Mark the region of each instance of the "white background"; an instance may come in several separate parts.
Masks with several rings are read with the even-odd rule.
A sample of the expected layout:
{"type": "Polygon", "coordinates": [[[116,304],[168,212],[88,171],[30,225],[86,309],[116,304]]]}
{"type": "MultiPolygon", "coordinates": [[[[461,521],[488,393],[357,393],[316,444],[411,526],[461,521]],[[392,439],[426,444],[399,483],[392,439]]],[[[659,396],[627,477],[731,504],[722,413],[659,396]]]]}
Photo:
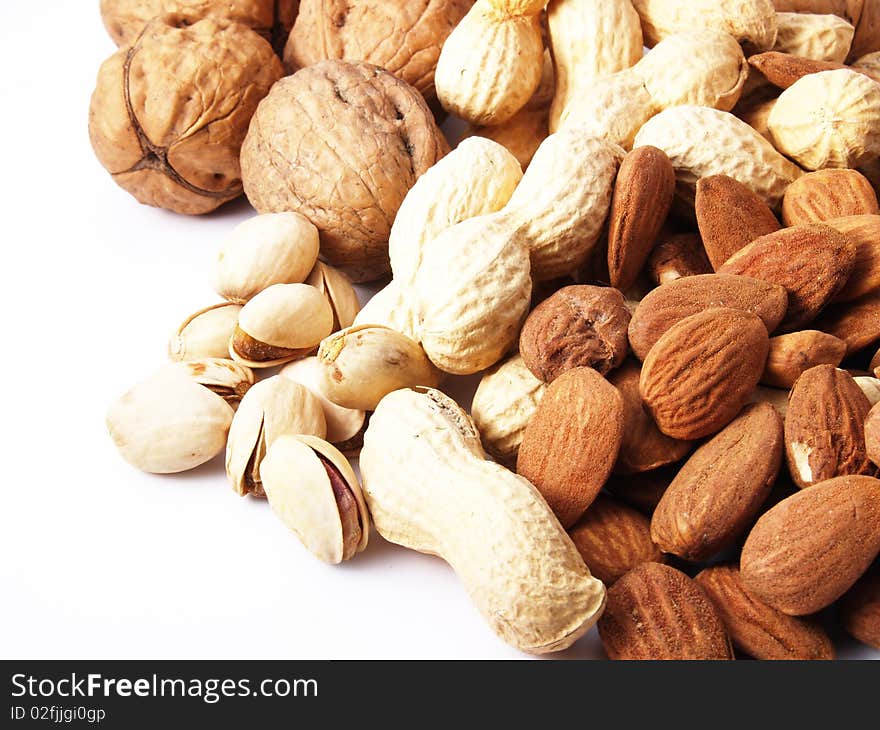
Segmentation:
{"type": "MultiPolygon", "coordinates": [[[[2,320],[2,498],[0,518],[0,657],[15,658],[514,658],[522,656],[496,638],[471,605],[451,570],[439,560],[392,546],[373,533],[368,550],[346,565],[331,568],[316,561],[272,514],[265,502],[237,497],[227,485],[220,459],[180,477],[155,477],[139,473],[120,460],[105,431],[104,413],[112,399],[165,363],[166,338],[188,314],[215,301],[207,273],[219,240],[239,221],[253,214],[246,202],[233,203],[211,217],[189,218],[142,206],[114,184],[94,158],[87,136],[88,102],[100,62],[115,50],[100,22],[97,0],[0,3],[0,139],[3,145],[0,263],[6,310],[2,320]]],[[[560,657],[601,657],[595,630],[560,657]]],[[[877,656],[846,643],[843,655],[877,656]]]]}

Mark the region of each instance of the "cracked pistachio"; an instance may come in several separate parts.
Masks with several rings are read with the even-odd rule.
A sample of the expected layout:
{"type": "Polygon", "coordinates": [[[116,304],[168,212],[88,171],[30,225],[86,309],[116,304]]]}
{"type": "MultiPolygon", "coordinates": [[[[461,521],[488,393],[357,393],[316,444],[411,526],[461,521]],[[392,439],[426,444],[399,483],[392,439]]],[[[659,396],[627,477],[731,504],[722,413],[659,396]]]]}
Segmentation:
{"type": "Polygon", "coordinates": [[[327,432],[326,439],[344,452],[359,449],[361,442],[361,438],[365,423],[366,415],[364,410],[345,408],[334,403],[327,397],[323,369],[317,357],[313,356],[287,364],[281,371],[280,375],[300,384],[309,389],[321,402],[327,424],[327,432]]]}
{"type": "Polygon", "coordinates": [[[361,309],[356,291],[347,276],[339,270],[319,260],[315,265],[305,282],[322,292],[328,300],[333,312],[333,332],[350,326],[361,309]]]}
{"type": "Polygon", "coordinates": [[[418,343],[393,329],[374,325],[361,325],[344,329],[323,340],[319,349],[318,358],[324,372],[324,392],[335,403],[344,407],[373,411],[384,396],[396,389],[419,386],[435,387],[439,382],[441,375],[418,343]]]}
{"type": "Polygon", "coordinates": [[[232,360],[223,358],[203,358],[203,359],[174,363],[165,367],[170,370],[177,370],[218,395],[235,409],[244,395],[255,382],[254,374],[251,369],[232,360]]]}
{"type": "Polygon", "coordinates": [[[259,293],[244,306],[239,314],[238,324],[229,342],[229,355],[238,362],[254,368],[264,368],[276,366],[304,357],[312,352],[324,337],[331,333],[333,324],[333,312],[327,299],[317,288],[297,283],[293,284],[276,284],[259,293]]]}
{"type": "Polygon", "coordinates": [[[345,457],[328,442],[310,436],[284,436],[274,442],[263,461],[262,470],[266,494],[273,511],[300,539],[306,548],[322,561],[335,565],[349,559],[367,546],[370,526],[369,516],[356,475],[345,457]]]}
{"type": "Polygon", "coordinates": [[[320,400],[305,387],[286,378],[273,376],[256,384],[248,390],[241,402],[229,430],[226,452],[226,471],[233,490],[243,497],[250,494],[261,497],[266,495],[262,485],[261,468],[264,457],[274,441],[285,435],[307,434],[324,438],[326,434],[326,422],[320,400]]]}
{"type": "Polygon", "coordinates": [[[228,358],[229,341],[235,330],[242,306],[224,302],[197,311],[185,320],[170,339],[168,349],[169,358],[173,361],[185,361],[206,358],[228,358]]]}
{"type": "Polygon", "coordinates": [[[123,458],[134,466],[146,472],[164,474],[185,471],[203,464],[222,452],[234,413],[232,407],[221,397],[186,374],[174,368],[164,368],[158,374],[136,385],[112,404],[107,413],[106,423],[112,439],[123,458]]]}
{"type": "Polygon", "coordinates": [[[215,264],[213,282],[216,292],[231,302],[244,304],[262,291],[275,284],[302,283],[309,275],[316,263],[319,250],[319,237],[317,228],[303,215],[293,212],[258,215],[238,225],[222,243],[215,264]]]}

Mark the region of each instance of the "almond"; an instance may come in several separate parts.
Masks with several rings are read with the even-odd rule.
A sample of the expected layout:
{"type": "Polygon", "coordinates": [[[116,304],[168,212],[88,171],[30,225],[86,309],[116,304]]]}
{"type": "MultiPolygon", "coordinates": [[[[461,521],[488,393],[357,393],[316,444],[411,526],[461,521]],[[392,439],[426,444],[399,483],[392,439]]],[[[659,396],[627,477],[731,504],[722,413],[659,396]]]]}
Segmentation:
{"type": "Polygon", "coordinates": [[[876,466],[880,467],[880,403],[876,403],[870,410],[864,425],[866,445],[866,452],[867,456],[876,466]]]}
{"type": "Polygon", "coordinates": [[[866,452],[865,421],[871,406],[867,397],[849,374],[831,365],[820,365],[806,371],[795,383],[790,394],[788,411],[785,420],[785,447],[790,474],[801,489],[838,476],[876,473],[866,452]]]}
{"type": "Polygon", "coordinates": [[[756,659],[765,660],[830,660],[835,658],[834,648],[828,635],[816,620],[789,616],[751,596],[744,588],[738,568],[734,566],[715,566],[704,570],[694,578],[714,604],[736,648],[756,659]]]}
{"type": "Polygon", "coordinates": [[[615,183],[609,217],[608,244],[608,263],[611,285],[622,290],[628,289],[635,281],[642,269],[671,208],[675,186],[675,171],[669,158],[663,151],[651,146],[645,146],[629,152],[624,158],[615,183]]]}
{"type": "Polygon", "coordinates": [[[637,511],[622,504],[609,497],[600,495],[576,524],[569,531],[571,538],[593,575],[609,586],[634,567],[647,562],[666,562],[662,552],[651,540],[649,519],[637,511]]]}
{"type": "Polygon", "coordinates": [[[809,173],[796,180],[787,188],[782,205],[782,217],[786,226],[795,226],[819,223],[846,216],[869,215],[880,213],[876,193],[867,178],[856,170],[846,169],[825,169],[809,173]]]}
{"type": "Polygon", "coordinates": [[[812,321],[846,284],[855,264],[855,247],[840,233],[825,224],[812,225],[790,228],[759,238],[738,252],[719,269],[719,273],[738,274],[782,285],[788,291],[788,311],[780,326],[782,332],[796,331],[812,321]]]}
{"type": "Polygon", "coordinates": [[[726,307],[756,314],[763,322],[767,331],[771,332],[779,325],[786,313],[788,301],[787,294],[782,286],[747,277],[709,274],[688,277],[671,282],[652,291],[640,302],[629,324],[629,343],[635,355],[643,360],[654,345],[672,326],[687,317],[713,307],[726,307]]]}
{"type": "Polygon", "coordinates": [[[715,556],[733,544],[743,531],[747,529],[770,493],[781,466],[783,450],[783,422],[773,407],[766,403],[747,406],[737,418],[695,452],[682,468],[663,496],[652,517],[651,534],[653,540],[662,550],[690,561],[703,561],[715,556]]]}
{"type": "Polygon", "coordinates": [[[650,351],[643,365],[640,382],[642,398],[661,431],[671,437],[689,440],[714,434],[730,422],[745,405],[756,386],[763,371],[769,347],[767,331],[760,318],[751,313],[725,308],[713,308],[683,319],[667,331],[650,351]]]}
{"type": "Polygon", "coordinates": [[[623,435],[624,415],[623,399],[617,390],[592,368],[575,368],[558,377],[548,388],[524,433],[518,456],[517,471],[538,488],[565,528],[575,523],[600,492],[616,461],[623,435]]]}
{"type": "Polygon", "coordinates": [[[860,351],[880,341],[880,291],[875,291],[853,302],[834,304],[826,309],[814,324],[815,328],[833,335],[846,342],[848,356],[860,351]]]}
{"type": "Polygon", "coordinates": [[[713,605],[699,586],[685,574],[671,567],[656,563],[645,563],[633,569],[619,580],[608,590],[606,609],[598,624],[599,635],[609,659],[622,660],[722,660],[733,659],[732,647],[722,621],[713,605]]]}
{"type": "Polygon", "coordinates": [[[778,52],[772,51],[751,56],[748,60],[749,65],[758,71],[772,84],[782,89],[787,89],[804,76],[825,71],[845,69],[850,67],[839,63],[828,61],[811,59],[778,52]]]}
{"type": "Polygon", "coordinates": [[[628,353],[627,330],[631,316],[622,294],[614,288],[583,285],[574,285],[561,289],[537,306],[527,318],[520,335],[520,353],[528,369],[539,379],[545,382],[551,382],[567,370],[578,367],[591,367],[603,375],[621,364],[628,353]]]}
{"type": "Polygon", "coordinates": [[[830,220],[826,223],[846,236],[855,247],[855,262],[853,270],[846,284],[836,296],[835,301],[851,301],[863,297],[880,288],[880,215],[854,215],[830,220]]]}
{"type": "Polygon", "coordinates": [[[785,499],[767,512],[759,519],[746,540],[739,563],[743,584],[750,594],[788,615],[800,616],[814,613],[830,605],[846,592],[867,569],[880,551],[880,480],[865,476],[845,476],[825,481],[785,499]]]}
{"type": "Polygon", "coordinates": [[[690,452],[692,446],[691,442],[674,439],[662,433],[658,428],[650,414],[645,408],[639,390],[639,384],[641,369],[640,364],[629,362],[609,376],[609,380],[618,390],[623,398],[624,408],[624,434],[615,470],[618,474],[633,474],[649,471],[668,464],[678,462],[690,452]]]}
{"type": "Polygon", "coordinates": [[[653,282],[658,285],[662,285],[683,277],[712,273],[712,268],[699,235],[694,233],[671,235],[658,242],[649,256],[647,267],[648,274],[653,282]]]}
{"type": "Polygon", "coordinates": [[[860,642],[880,650],[880,568],[876,567],[863,576],[844,597],[840,604],[840,614],[844,629],[854,638],[860,642]]]}
{"type": "Polygon", "coordinates": [[[821,364],[839,365],[846,354],[846,343],[838,338],[816,330],[804,330],[771,338],[768,359],[761,380],[764,384],[781,388],[790,389],[804,371],[821,364]]]}
{"type": "Polygon", "coordinates": [[[651,514],[656,507],[677,472],[677,466],[670,466],[661,468],[648,472],[630,475],[613,475],[606,484],[606,488],[613,496],[634,507],[645,514],[651,514]]]}
{"type": "Polygon", "coordinates": [[[738,181],[725,175],[717,175],[700,179],[696,186],[695,209],[699,229],[708,258],[716,271],[735,253],[756,239],[779,230],[781,226],[771,210],[760,196],[738,181]]]}

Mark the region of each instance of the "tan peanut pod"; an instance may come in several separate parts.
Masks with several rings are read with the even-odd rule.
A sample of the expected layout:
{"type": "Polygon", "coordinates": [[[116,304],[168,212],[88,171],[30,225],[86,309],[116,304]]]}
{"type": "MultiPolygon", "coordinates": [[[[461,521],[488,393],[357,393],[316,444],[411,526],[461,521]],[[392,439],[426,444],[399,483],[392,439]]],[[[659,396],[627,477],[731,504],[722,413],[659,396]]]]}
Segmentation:
{"type": "Polygon", "coordinates": [[[778,11],[806,13],[833,14],[850,22],[856,29],[850,53],[850,58],[857,58],[867,53],[880,49],[880,5],[874,0],[773,0],[774,5],[778,11]]]}
{"type": "Polygon", "coordinates": [[[777,14],[777,24],[778,28],[777,39],[771,50],[815,60],[843,63],[849,54],[855,31],[851,23],[833,14],[799,13],[782,12],[777,14]]]}
{"type": "Polygon", "coordinates": [[[592,577],[577,550],[533,484],[485,458],[477,432],[470,418],[454,401],[436,390],[399,390],[385,397],[376,409],[366,433],[360,463],[365,496],[376,528],[385,539],[412,549],[442,557],[454,569],[478,610],[500,638],[518,649],[536,654],[566,649],[593,626],[604,608],[605,592],[602,582],[592,577]]]}
{"type": "Polygon", "coordinates": [[[315,288],[324,295],[331,308],[333,316],[333,332],[351,325],[360,310],[360,303],[356,292],[349,278],[340,270],[323,262],[318,261],[304,282],[315,288]]]}
{"type": "Polygon", "coordinates": [[[525,365],[521,356],[517,354],[492,369],[483,376],[478,386],[472,402],[471,415],[479,431],[483,445],[490,454],[504,464],[515,464],[517,454],[522,441],[524,431],[535,412],[546,389],[546,384],[535,377],[525,365]]]}
{"type": "Polygon", "coordinates": [[[331,401],[346,408],[373,410],[384,396],[396,389],[419,386],[434,387],[440,382],[440,375],[417,342],[390,328],[372,325],[363,325],[348,328],[332,335],[322,342],[317,356],[323,371],[325,393],[331,401]]]}
{"type": "Polygon", "coordinates": [[[185,361],[213,357],[228,358],[228,343],[236,328],[241,307],[240,305],[224,302],[200,310],[189,316],[179,327],[169,341],[168,350],[169,359],[173,361],[185,361]]]}
{"type": "Polygon", "coordinates": [[[377,325],[391,328],[413,339],[417,339],[415,316],[414,312],[406,293],[396,280],[392,280],[387,286],[377,292],[358,313],[353,322],[353,326],[370,325],[377,325]]]}
{"type": "Polygon", "coordinates": [[[870,77],[875,81],[880,82],[880,51],[875,51],[864,56],[856,60],[851,66],[852,69],[870,77]]]}
{"type": "Polygon", "coordinates": [[[869,403],[872,408],[880,401],[880,377],[860,376],[853,379],[868,399],[869,403]]]}
{"type": "Polygon", "coordinates": [[[609,75],[631,67],[643,56],[643,41],[640,19],[629,0],[552,0],[546,9],[550,44],[555,65],[556,91],[550,111],[551,126],[556,130],[562,112],[577,95],[589,93],[590,83],[594,78],[609,75]]]}
{"type": "Polygon", "coordinates": [[[272,509],[285,524],[299,536],[304,545],[319,559],[330,564],[337,564],[350,559],[365,549],[368,542],[370,526],[369,516],[357,478],[347,459],[329,443],[313,436],[291,435],[279,437],[270,448],[261,466],[267,498],[272,509]]]}
{"type": "Polygon", "coordinates": [[[505,206],[522,178],[522,169],[515,157],[506,149],[497,143],[483,138],[471,138],[461,142],[458,147],[424,173],[406,195],[393,223],[389,240],[389,252],[394,279],[403,286],[410,286],[421,263],[422,252],[425,244],[446,229],[466,219],[498,211],[505,206]]]}
{"type": "Polygon", "coordinates": [[[759,50],[768,50],[775,43],[777,32],[776,10],[771,0],[633,0],[633,5],[640,16],[646,45],[652,47],[670,34],[704,28],[710,28],[730,33],[739,43],[747,43],[759,50]]]}
{"type": "Polygon", "coordinates": [[[444,109],[471,123],[486,125],[501,124],[508,120],[526,104],[537,89],[541,79],[544,50],[539,13],[547,1],[522,4],[516,11],[503,6],[517,4],[488,0],[478,0],[447,39],[441,51],[435,74],[437,95],[444,109]]]}
{"type": "Polygon", "coordinates": [[[734,178],[759,195],[773,208],[778,207],[789,184],[802,175],[803,171],[776,151],[770,143],[751,127],[731,114],[710,108],[693,106],[681,106],[665,110],[650,120],[640,131],[635,140],[635,147],[650,145],[664,150],[676,168],[677,190],[676,194],[688,209],[692,209],[697,181],[703,177],[720,174],[734,178]],[[695,144],[694,140],[706,140],[700,144],[695,144]]]}
{"type": "Polygon", "coordinates": [[[806,75],[782,93],[769,117],[768,123],[776,148],[809,170],[828,168],[853,168],[880,156],[880,85],[856,71],[843,69],[806,75]]]}

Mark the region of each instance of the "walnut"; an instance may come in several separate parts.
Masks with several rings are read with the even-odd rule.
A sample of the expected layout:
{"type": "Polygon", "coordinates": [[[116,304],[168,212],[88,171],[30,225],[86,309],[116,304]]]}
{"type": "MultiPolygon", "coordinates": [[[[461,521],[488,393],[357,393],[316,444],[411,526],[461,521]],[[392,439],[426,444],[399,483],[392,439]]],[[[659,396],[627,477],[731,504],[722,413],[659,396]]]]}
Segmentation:
{"type": "Polygon", "coordinates": [[[384,69],[370,64],[331,60],[318,63],[281,80],[259,105],[241,150],[242,177],[247,198],[260,213],[294,211],[305,215],[320,231],[322,257],[357,281],[376,279],[389,271],[388,240],[390,229],[403,198],[419,177],[448,152],[448,145],[419,92],[384,69]]]}
{"type": "Polygon", "coordinates": [[[102,64],[90,105],[89,133],[97,157],[118,184],[143,203],[189,214],[203,214],[242,194],[239,151],[255,108],[284,70],[268,42],[244,25],[209,18],[188,26],[179,16],[166,16],[152,21],[133,45],[119,51],[102,64]]]}
{"type": "Polygon", "coordinates": [[[383,67],[416,88],[431,102],[435,97],[434,74],[442,45],[454,28],[474,4],[473,0],[301,0],[299,14],[284,50],[284,63],[290,73],[326,59],[364,61],[383,67]]]}
{"type": "Polygon", "coordinates": [[[149,21],[158,16],[173,14],[185,17],[192,23],[207,17],[241,23],[253,29],[280,48],[286,39],[297,15],[299,0],[101,0],[101,14],[108,32],[116,44],[121,46],[133,43],[149,21]]]}

